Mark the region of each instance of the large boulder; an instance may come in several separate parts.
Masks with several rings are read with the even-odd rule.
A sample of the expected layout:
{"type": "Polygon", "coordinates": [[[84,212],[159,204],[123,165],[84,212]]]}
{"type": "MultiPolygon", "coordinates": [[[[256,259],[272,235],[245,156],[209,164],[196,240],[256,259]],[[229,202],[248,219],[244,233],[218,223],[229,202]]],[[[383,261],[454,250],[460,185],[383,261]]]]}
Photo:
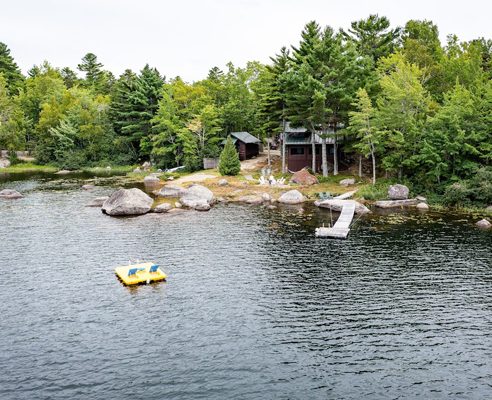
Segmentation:
{"type": "Polygon", "coordinates": [[[205,204],[212,205],[214,198],[213,193],[207,188],[201,185],[195,184],[184,191],[184,193],[180,196],[180,200],[181,204],[187,207],[191,208],[195,208],[198,206],[202,206],[205,204]]]}
{"type": "Polygon", "coordinates": [[[102,197],[98,197],[93,199],[90,203],[86,204],[86,207],[102,207],[104,203],[109,197],[108,196],[104,196],[102,197]]]}
{"type": "Polygon", "coordinates": [[[302,203],[306,200],[302,193],[296,190],[291,190],[289,191],[284,193],[279,197],[278,201],[279,203],[288,204],[298,204],[302,203]]]}
{"type": "Polygon", "coordinates": [[[162,197],[179,197],[185,193],[186,189],[176,186],[167,185],[163,187],[158,192],[154,192],[157,196],[162,197]]]}
{"type": "Polygon", "coordinates": [[[392,200],[403,200],[408,199],[409,194],[409,190],[407,186],[399,184],[394,184],[396,185],[391,185],[388,190],[388,198],[392,200]]]}
{"type": "Polygon", "coordinates": [[[10,166],[11,164],[9,160],[7,159],[2,158],[1,160],[0,158],[0,168],[6,168],[10,166]]]}
{"type": "Polygon", "coordinates": [[[311,185],[319,183],[317,178],[313,175],[309,173],[309,171],[305,168],[301,169],[301,170],[294,173],[290,180],[292,183],[296,183],[300,185],[311,185]]]}
{"type": "Polygon", "coordinates": [[[356,184],[355,183],[355,179],[353,178],[346,178],[348,179],[344,179],[339,182],[340,185],[345,187],[356,184]]]}
{"type": "Polygon", "coordinates": [[[0,191],[0,198],[7,199],[19,199],[24,197],[22,194],[15,190],[11,189],[5,189],[0,191]]]}
{"type": "MultiPolygon", "coordinates": [[[[354,201],[352,200],[329,199],[321,201],[315,202],[315,205],[322,208],[326,208],[336,212],[341,212],[343,206],[347,204],[347,201],[354,201]]],[[[366,214],[372,212],[368,208],[359,202],[355,201],[355,214],[366,214]]]]}
{"type": "Polygon", "coordinates": [[[144,177],[144,185],[147,186],[152,186],[157,185],[160,183],[160,179],[156,176],[151,174],[144,177]]]}
{"type": "Polygon", "coordinates": [[[120,189],[112,194],[103,204],[102,208],[102,212],[111,216],[126,215],[141,215],[150,211],[153,201],[154,200],[141,190],[136,188],[130,189],[120,189]]]}
{"type": "Polygon", "coordinates": [[[487,219],[483,219],[479,221],[478,221],[475,225],[480,228],[484,229],[488,229],[492,227],[492,225],[487,219]]]}

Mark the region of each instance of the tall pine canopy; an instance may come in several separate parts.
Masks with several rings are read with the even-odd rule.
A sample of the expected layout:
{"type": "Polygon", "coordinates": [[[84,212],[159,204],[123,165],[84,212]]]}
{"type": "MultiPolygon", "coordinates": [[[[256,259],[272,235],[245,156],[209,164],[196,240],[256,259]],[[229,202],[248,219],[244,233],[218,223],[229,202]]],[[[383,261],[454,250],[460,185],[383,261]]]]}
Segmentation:
{"type": "Polygon", "coordinates": [[[6,89],[10,95],[14,95],[18,94],[23,86],[24,78],[19,68],[10,54],[10,50],[5,43],[0,42],[0,72],[3,76],[6,82],[6,89]]]}

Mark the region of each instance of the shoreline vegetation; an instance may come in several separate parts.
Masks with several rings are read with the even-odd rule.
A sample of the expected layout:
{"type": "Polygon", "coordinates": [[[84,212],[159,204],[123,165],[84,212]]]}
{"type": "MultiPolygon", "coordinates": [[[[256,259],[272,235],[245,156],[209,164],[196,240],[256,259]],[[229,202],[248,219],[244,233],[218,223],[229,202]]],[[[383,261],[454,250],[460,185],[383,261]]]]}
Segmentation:
{"type": "MultiPolygon", "coordinates": [[[[65,67],[55,67],[46,61],[33,67],[24,76],[6,44],[0,42],[0,164],[7,173],[37,172],[55,173],[55,169],[101,174],[106,170],[140,179],[133,166],[150,163],[155,171],[183,167],[187,173],[203,170],[204,159],[217,159],[232,132],[248,132],[267,145],[280,146],[284,155],[310,154],[310,166],[320,182],[317,186],[303,189],[306,196],[313,196],[315,191],[336,194],[338,182],[345,177],[364,179],[357,196],[373,202],[385,198],[388,183],[403,183],[415,194],[424,195],[433,206],[475,210],[492,206],[492,40],[486,37],[462,42],[454,35],[449,35],[445,44],[440,42],[438,26],[427,20],[410,20],[403,26],[392,26],[385,16],[372,15],[338,31],[310,20],[304,27],[297,43],[282,48],[265,64],[252,60],[242,68],[229,63],[224,70],[214,65],[203,79],[188,83],[178,76],[169,78],[147,64],[138,73],[127,69],[118,78],[106,69],[94,53],[86,53],[75,71],[65,67]],[[306,131],[313,139],[302,148],[294,146],[286,150],[286,125],[295,130],[306,131]]],[[[277,167],[275,177],[288,179],[289,159],[277,167]]],[[[234,159],[232,164],[223,163],[222,172],[238,169],[234,159]]]]}

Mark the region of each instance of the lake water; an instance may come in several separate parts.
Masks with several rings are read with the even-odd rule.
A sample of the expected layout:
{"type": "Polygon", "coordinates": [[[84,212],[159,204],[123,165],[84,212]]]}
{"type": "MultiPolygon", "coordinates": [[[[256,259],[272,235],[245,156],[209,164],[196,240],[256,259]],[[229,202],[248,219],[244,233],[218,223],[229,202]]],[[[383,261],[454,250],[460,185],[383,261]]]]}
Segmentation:
{"type": "Polygon", "coordinates": [[[81,181],[26,180],[0,183],[0,188],[14,188],[26,194],[24,199],[13,201],[0,200],[0,327],[0,399],[391,399],[400,398],[467,399],[492,397],[492,233],[480,231],[462,217],[416,213],[377,215],[358,220],[347,241],[314,239],[314,228],[331,220],[329,212],[309,207],[286,207],[275,210],[239,205],[217,205],[208,213],[188,212],[178,215],[153,214],[132,218],[112,218],[84,205],[93,198],[114,190],[104,185],[91,192],[80,190],[81,181]],[[170,278],[166,282],[127,289],[114,276],[113,267],[127,264],[129,259],[151,260],[159,263],[170,278]]]}

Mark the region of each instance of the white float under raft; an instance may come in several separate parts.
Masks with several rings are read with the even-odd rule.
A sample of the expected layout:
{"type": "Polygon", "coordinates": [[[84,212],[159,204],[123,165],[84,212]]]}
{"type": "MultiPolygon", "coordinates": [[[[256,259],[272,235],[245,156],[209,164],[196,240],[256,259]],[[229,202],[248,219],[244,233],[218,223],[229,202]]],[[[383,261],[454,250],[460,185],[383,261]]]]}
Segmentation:
{"type": "Polygon", "coordinates": [[[316,228],[315,233],[315,237],[321,237],[336,238],[345,239],[350,231],[349,227],[351,223],[354,216],[355,210],[355,201],[348,201],[344,204],[340,215],[333,227],[322,227],[316,228]]]}
{"type": "Polygon", "coordinates": [[[157,264],[149,262],[146,263],[134,264],[133,265],[123,266],[115,268],[115,273],[120,280],[126,285],[148,284],[152,282],[163,281],[167,279],[167,275],[161,270],[157,264]]]}

